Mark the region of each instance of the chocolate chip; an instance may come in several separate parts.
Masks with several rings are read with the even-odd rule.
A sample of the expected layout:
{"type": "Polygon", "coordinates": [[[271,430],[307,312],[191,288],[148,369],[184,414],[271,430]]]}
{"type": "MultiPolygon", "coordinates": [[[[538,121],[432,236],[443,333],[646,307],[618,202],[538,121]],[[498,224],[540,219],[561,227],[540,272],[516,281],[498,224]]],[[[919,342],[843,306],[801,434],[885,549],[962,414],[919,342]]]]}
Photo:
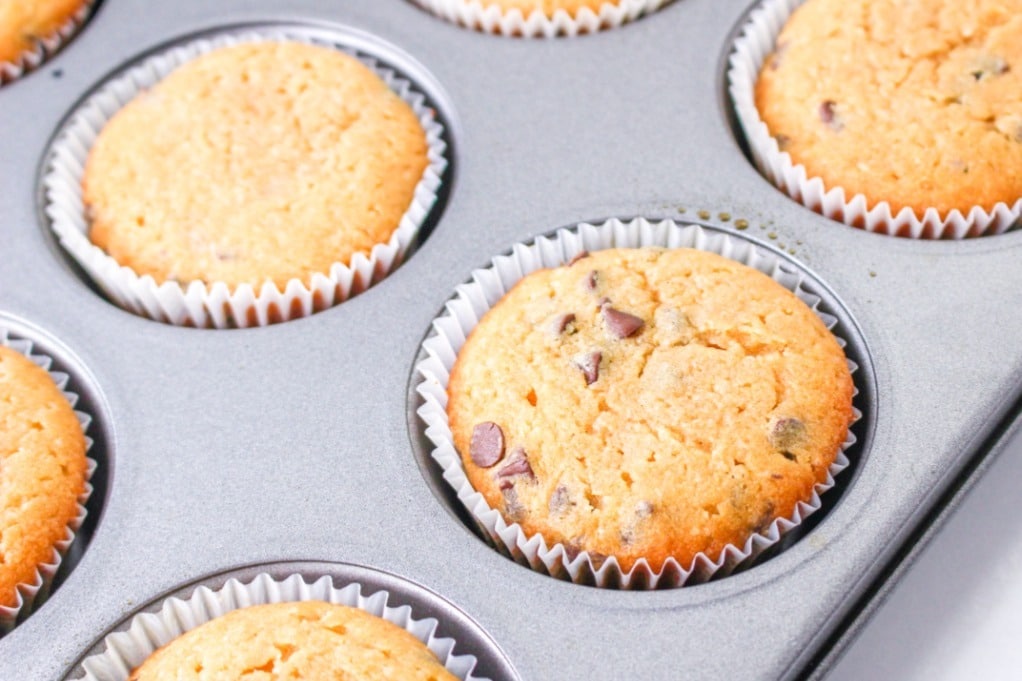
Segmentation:
{"type": "Polygon", "coordinates": [[[507,478],[519,475],[524,475],[531,479],[535,478],[534,473],[528,461],[525,449],[519,446],[514,448],[509,456],[508,461],[496,474],[498,478],[507,478]]]}
{"type": "Polygon", "coordinates": [[[576,319],[576,315],[573,313],[565,313],[557,316],[554,319],[551,326],[551,330],[555,336],[559,336],[565,332],[568,328],[576,319]]]}
{"type": "Polygon", "coordinates": [[[597,287],[598,283],[598,272],[594,270],[589,272],[584,282],[585,290],[591,291],[595,291],[597,287]]]}
{"type": "Polygon", "coordinates": [[[566,485],[560,484],[555,489],[550,498],[548,505],[549,511],[553,514],[561,514],[565,512],[575,505],[572,501],[566,485]]]}
{"type": "Polygon", "coordinates": [[[642,328],[644,324],[642,319],[634,315],[624,312],[608,306],[604,306],[602,310],[603,315],[607,328],[613,336],[619,339],[627,338],[639,332],[642,328]]]}
{"type": "Polygon", "coordinates": [[[526,516],[526,509],[519,499],[513,483],[506,487],[502,484],[501,487],[504,500],[504,512],[507,518],[514,522],[519,522],[526,516]]]}
{"type": "Polygon", "coordinates": [[[793,462],[797,461],[797,457],[792,453],[788,451],[780,451],[781,455],[788,460],[793,462]]]}
{"type": "Polygon", "coordinates": [[[806,436],[806,428],[804,423],[800,419],[792,417],[784,417],[775,422],[771,430],[770,437],[771,444],[778,450],[785,450],[786,453],[790,454],[789,450],[802,443],[806,436]]]}
{"type": "Polygon", "coordinates": [[[599,366],[602,359],[602,353],[598,351],[591,351],[593,352],[584,353],[577,355],[572,359],[573,364],[582,371],[586,381],[586,386],[591,385],[599,379],[599,366]]]}
{"type": "Polygon", "coordinates": [[[837,104],[831,100],[827,100],[822,102],[819,108],[819,116],[822,122],[835,131],[839,131],[843,128],[843,124],[837,113],[837,104]]]}
{"type": "Polygon", "coordinates": [[[503,457],[505,445],[503,432],[499,426],[492,422],[484,422],[476,425],[473,430],[470,442],[470,456],[473,462],[480,467],[487,468],[493,466],[503,457]]]}
{"type": "Polygon", "coordinates": [[[574,256],[567,262],[567,266],[571,266],[590,255],[588,251],[582,250],[574,256]]]}

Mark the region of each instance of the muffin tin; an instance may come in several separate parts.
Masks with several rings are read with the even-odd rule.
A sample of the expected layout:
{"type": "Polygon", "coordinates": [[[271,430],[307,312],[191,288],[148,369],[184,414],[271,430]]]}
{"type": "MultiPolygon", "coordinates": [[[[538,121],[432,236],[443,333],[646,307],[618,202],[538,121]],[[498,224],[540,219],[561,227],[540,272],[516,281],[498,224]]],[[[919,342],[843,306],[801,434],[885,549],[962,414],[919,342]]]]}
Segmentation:
{"type": "Polygon", "coordinates": [[[93,422],[95,472],[90,514],[47,600],[0,641],[0,678],[43,680],[81,677],[81,660],[137,611],[157,608],[165,595],[223,583],[227,574],[329,574],[336,584],[369,572],[413,609],[438,618],[441,630],[479,660],[475,675],[494,679],[793,678],[821,675],[899,566],[973,471],[981,471],[1014,422],[1022,373],[1022,318],[1013,313],[1019,281],[1020,232],[960,241],[924,241],[876,235],[835,223],[787,199],[746,159],[731,116],[725,78],[729,45],[751,3],[747,0],[676,0],[634,23],[592,35],[544,40],[513,39],[473,32],[433,16],[408,0],[344,3],[304,0],[287,6],[256,0],[228,8],[189,0],[170,6],[134,0],[105,0],[76,38],[38,70],[0,89],[0,116],[9,132],[0,143],[2,258],[0,265],[0,324],[44,347],[70,375],[93,422]],[[516,243],[582,222],[634,216],[693,222],[786,255],[814,279],[852,333],[862,419],[846,470],[805,533],[754,566],[702,585],[640,593],[592,588],[550,578],[516,564],[487,546],[469,526],[426,453],[413,368],[432,321],[469,273],[516,243]],[[170,326],[136,316],[106,301],[64,254],[48,230],[41,184],[48,143],[67,115],[106,76],[149,50],[211,30],[275,22],[301,23],[368,41],[430,97],[446,125],[451,159],[441,197],[414,253],[383,281],[337,307],[279,325],[241,330],[202,330],[170,326]]]}

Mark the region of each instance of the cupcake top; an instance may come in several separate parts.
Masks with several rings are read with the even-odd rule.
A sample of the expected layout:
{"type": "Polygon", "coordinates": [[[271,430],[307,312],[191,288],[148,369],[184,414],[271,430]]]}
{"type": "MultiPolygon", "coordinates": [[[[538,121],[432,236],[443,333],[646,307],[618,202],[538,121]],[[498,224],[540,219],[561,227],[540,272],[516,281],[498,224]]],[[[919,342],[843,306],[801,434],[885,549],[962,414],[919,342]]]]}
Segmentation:
{"type": "Polygon", "coordinates": [[[253,606],[232,611],[189,631],[158,650],[130,674],[130,681],[190,680],[254,678],[269,681],[291,679],[406,679],[410,681],[439,681],[455,679],[424,644],[404,629],[359,609],[317,601],[304,601],[253,606]]]}
{"type": "Polygon", "coordinates": [[[0,345],[0,497],[0,606],[15,607],[18,602],[16,586],[36,582],[38,566],[52,560],[55,544],[67,536],[69,523],[78,515],[77,500],[84,490],[86,473],[85,438],[74,411],[47,372],[13,349],[0,345]]]}
{"type": "Polygon", "coordinates": [[[38,42],[55,34],[86,4],[86,0],[6,0],[0,3],[0,62],[15,62],[22,54],[35,50],[38,42]]]}
{"type": "Polygon", "coordinates": [[[601,250],[564,266],[530,273],[485,314],[462,347],[449,379],[447,412],[453,438],[471,484],[509,521],[518,522],[527,535],[541,534],[549,545],[562,542],[570,554],[586,549],[595,562],[614,555],[625,572],[643,557],[656,572],[670,556],[686,568],[700,551],[714,559],[729,544],[739,545],[779,517],[791,517],[797,502],[810,499],[814,485],[823,481],[846,436],[852,416],[852,382],[843,351],[819,318],[794,295],[762,273],[709,252],[646,248],[601,250]]]}
{"type": "Polygon", "coordinates": [[[1010,205],[1022,196],[1022,40],[1022,0],[978,0],[969,3],[950,0],[809,0],[794,12],[777,39],[775,52],[765,61],[756,86],[756,105],[770,132],[795,163],[804,165],[809,177],[820,177],[827,188],[844,187],[848,196],[863,193],[870,205],[886,200],[895,213],[907,206],[920,216],[930,206],[945,214],[954,208],[964,213],[976,205],[988,210],[1001,201],[1010,205]]]}
{"type": "Polygon", "coordinates": [[[389,240],[409,207],[428,162],[426,136],[412,109],[364,64],[336,50],[294,42],[260,42],[219,49],[190,61],[120,110],[103,128],[88,157],[83,182],[83,197],[91,222],[90,239],[120,263],[159,282],[169,281],[260,285],[268,280],[282,288],[293,278],[308,284],[313,276],[389,240]]]}

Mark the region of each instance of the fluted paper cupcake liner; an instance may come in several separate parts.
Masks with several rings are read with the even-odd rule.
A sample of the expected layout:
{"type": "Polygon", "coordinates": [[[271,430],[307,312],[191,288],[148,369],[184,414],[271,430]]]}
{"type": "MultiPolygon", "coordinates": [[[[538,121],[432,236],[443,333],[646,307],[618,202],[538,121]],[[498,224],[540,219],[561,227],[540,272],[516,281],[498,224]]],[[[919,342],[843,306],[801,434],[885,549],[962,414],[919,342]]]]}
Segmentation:
{"type": "Polygon", "coordinates": [[[22,53],[12,62],[0,61],[0,86],[11,82],[19,78],[37,68],[62,47],[70,38],[74,36],[88,18],[95,0],[85,0],[72,16],[53,33],[47,36],[39,37],[32,49],[22,53]]]}
{"type": "MultiPolygon", "coordinates": [[[[68,524],[64,537],[54,545],[51,558],[37,566],[34,578],[31,582],[18,584],[16,588],[17,603],[11,607],[0,605],[0,634],[9,632],[20,618],[32,612],[33,607],[48,595],[49,588],[65,556],[87,515],[86,504],[93,490],[90,481],[98,463],[87,455],[94,441],[88,436],[88,429],[93,419],[89,414],[75,409],[75,414],[85,434],[86,452],[86,469],[85,484],[77,502],[77,514],[68,524]]],[[[67,389],[70,378],[68,374],[50,369],[53,361],[51,357],[36,350],[32,341],[19,337],[13,337],[0,321],[0,345],[14,349],[48,372],[53,381],[74,409],[80,397],[67,389]]]]}
{"type": "Polygon", "coordinates": [[[477,30],[492,34],[533,38],[538,37],[575,36],[615,27],[658,9],[670,0],[620,0],[616,2],[605,1],[596,11],[584,6],[573,15],[563,9],[559,9],[549,16],[538,8],[526,13],[517,8],[505,10],[496,5],[484,3],[480,0],[415,0],[418,4],[446,20],[477,30]]]}
{"type": "Polygon", "coordinates": [[[104,650],[85,659],[81,666],[85,673],[74,678],[89,681],[126,681],[133,670],[158,649],[186,632],[228,612],[253,605],[302,601],[322,601],[356,608],[386,620],[406,630],[427,646],[451,674],[464,681],[488,681],[472,674],[478,662],[474,655],[454,654],[456,640],[437,635],[439,623],[435,618],[416,619],[410,605],[388,606],[391,596],[385,589],[364,595],[361,584],[354,582],[340,588],[334,586],[331,576],[323,576],[309,584],[298,573],[279,580],[263,572],[247,583],[232,578],[216,591],[201,585],[187,598],[169,597],[157,611],[141,613],[133,617],[127,630],[110,634],[104,640],[104,650]]]}
{"type": "Polygon", "coordinates": [[[1022,223],[1022,196],[1012,205],[1001,202],[988,209],[976,205],[964,213],[956,208],[944,214],[931,206],[920,217],[908,206],[894,214],[889,203],[883,200],[871,206],[862,193],[849,197],[843,187],[826,187],[821,178],[808,176],[804,166],[793,162],[789,153],[780,150],[778,142],[770,133],[755,104],[755,87],[762,65],[774,49],[777,38],[791,14],[805,0],[766,0],[751,13],[735,42],[729,60],[728,82],[735,111],[758,171],[793,199],[831,219],[873,232],[915,238],[960,238],[1001,233],[1022,223]]]}
{"type": "MultiPolygon", "coordinates": [[[[446,304],[446,314],[433,321],[433,332],[422,344],[427,357],[415,367],[422,380],[415,388],[424,401],[417,413],[426,425],[425,434],[435,446],[431,455],[480,530],[496,549],[532,570],[577,583],[624,589],[654,589],[700,583],[748,565],[823,505],[819,496],[834,486],[834,477],[850,464],[844,452],[857,441],[850,429],[824,481],[815,485],[810,499],[797,504],[792,517],[775,519],[763,532],[751,535],[742,546],[728,545],[717,557],[699,553],[688,566],[670,557],[657,572],[642,558],[628,571],[623,571],[614,557],[594,561],[585,550],[577,554],[560,543],[549,544],[540,533],[529,537],[517,523],[509,523],[471,485],[455,447],[446,411],[448,378],[459,351],[482,316],[520,280],[533,271],[563,265],[583,251],[652,246],[671,248],[691,248],[716,253],[763,272],[792,292],[816,313],[831,331],[839,320],[820,308],[821,299],[803,287],[803,275],[778,256],[743,239],[693,225],[680,225],[670,220],[652,222],[639,218],[626,222],[614,219],[598,225],[583,223],[572,229],[561,229],[551,237],[539,237],[532,244],[515,243],[511,254],[494,258],[490,267],[473,271],[470,282],[457,287],[455,296],[446,304]]],[[[848,360],[849,369],[854,374],[858,365],[848,360]]],[[[861,412],[855,408],[853,420],[861,419],[861,412]]],[[[847,342],[838,336],[842,348],[847,342]]]]}
{"type": "Polygon", "coordinates": [[[219,328],[261,326],[306,316],[340,303],[382,279],[401,262],[435,202],[447,162],[443,128],[426,99],[408,80],[372,57],[349,48],[341,39],[324,38],[324,32],[282,28],[223,32],[209,38],[191,40],[161,51],[108,80],[76,109],[54,141],[43,182],[46,204],[44,209],[61,244],[113,302],[137,314],[174,325],[219,328]],[[88,239],[89,224],[82,198],[81,182],[88,153],[104,124],[141,91],[155,84],[180,65],[213,50],[246,42],[295,41],[333,48],[352,55],[366,65],[412,108],[427,137],[429,163],[414,191],[414,198],[388,242],[375,245],[369,253],[355,253],[350,263],[335,262],[327,272],[313,274],[308,283],[295,277],[282,289],[269,280],[258,286],[243,284],[231,289],[225,282],[158,283],[149,275],[139,276],[131,267],[123,266],[88,239]]]}

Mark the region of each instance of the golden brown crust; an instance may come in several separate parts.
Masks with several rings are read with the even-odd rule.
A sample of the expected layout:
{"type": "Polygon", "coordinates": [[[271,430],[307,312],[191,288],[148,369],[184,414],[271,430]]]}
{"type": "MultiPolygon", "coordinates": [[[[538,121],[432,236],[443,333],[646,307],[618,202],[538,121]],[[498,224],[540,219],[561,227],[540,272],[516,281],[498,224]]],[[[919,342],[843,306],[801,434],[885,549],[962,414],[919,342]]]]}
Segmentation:
{"type": "Polygon", "coordinates": [[[907,205],[919,216],[930,206],[944,214],[955,208],[966,214],[974,205],[990,209],[999,201],[1011,205],[1022,196],[1022,40],[1022,0],[910,0],[865,0],[810,0],[796,10],[780,34],[775,53],[766,59],[756,87],[756,104],[765,123],[794,161],[805,166],[809,177],[820,176],[827,188],[844,187],[848,198],[862,192],[871,205],[886,200],[896,212],[907,205]]]}
{"type": "Polygon", "coordinates": [[[68,523],[78,515],[77,500],[84,490],[86,472],[85,441],[81,427],[71,407],[47,373],[18,352],[0,345],[0,605],[12,607],[17,603],[16,585],[35,582],[38,565],[52,560],[54,545],[66,536],[68,523]]]}
{"type": "Polygon", "coordinates": [[[130,681],[198,681],[241,678],[262,681],[298,679],[342,681],[362,681],[374,679],[407,679],[411,681],[449,681],[454,679],[425,645],[404,629],[358,609],[316,601],[253,606],[235,610],[193,629],[158,650],[131,674],[130,681]]]}
{"type": "Polygon", "coordinates": [[[540,532],[548,542],[616,557],[625,571],[643,556],[656,571],[672,555],[686,568],[699,551],[714,557],[728,544],[738,544],[777,517],[789,517],[798,501],[810,498],[814,484],[823,480],[848,431],[853,385],[842,350],[818,317],[791,293],[761,273],[711,253],[688,250],[622,249],[597,252],[569,266],[535,272],[521,281],[484,316],[460,352],[449,379],[448,419],[471,484],[509,520],[519,522],[528,536],[540,532]],[[473,462],[472,434],[477,433],[476,455],[486,446],[477,424],[495,423],[504,437],[503,458],[493,466],[473,462]]]}
{"type": "Polygon", "coordinates": [[[34,49],[39,40],[55,34],[85,4],[85,0],[6,0],[0,3],[0,62],[15,62],[19,56],[34,49]]]}
{"type": "Polygon", "coordinates": [[[334,263],[349,263],[353,255],[388,241],[408,208],[428,162],[426,137],[412,109],[366,66],[334,49],[289,42],[267,42],[220,49],[189,62],[119,111],[104,127],[88,158],[83,183],[84,199],[92,218],[90,238],[120,263],[162,282],[168,280],[260,285],[268,279],[282,289],[292,277],[308,284],[314,273],[326,274],[334,263]]]}

